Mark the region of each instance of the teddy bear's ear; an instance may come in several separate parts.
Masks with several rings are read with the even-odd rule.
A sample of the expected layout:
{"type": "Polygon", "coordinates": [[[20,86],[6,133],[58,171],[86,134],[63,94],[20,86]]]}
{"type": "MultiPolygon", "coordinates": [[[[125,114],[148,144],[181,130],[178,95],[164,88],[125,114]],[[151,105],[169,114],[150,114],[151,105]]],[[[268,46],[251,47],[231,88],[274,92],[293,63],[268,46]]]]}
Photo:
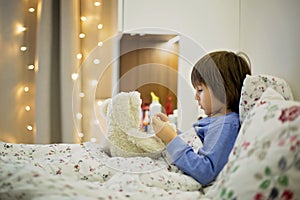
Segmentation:
{"type": "Polygon", "coordinates": [[[137,107],[141,106],[142,101],[140,97],[140,93],[136,91],[133,91],[129,93],[130,97],[130,102],[133,107],[137,107]]]}
{"type": "Polygon", "coordinates": [[[100,109],[100,113],[102,116],[102,117],[106,118],[108,109],[108,107],[110,104],[112,100],[110,97],[109,99],[107,99],[101,104],[100,109]]]}

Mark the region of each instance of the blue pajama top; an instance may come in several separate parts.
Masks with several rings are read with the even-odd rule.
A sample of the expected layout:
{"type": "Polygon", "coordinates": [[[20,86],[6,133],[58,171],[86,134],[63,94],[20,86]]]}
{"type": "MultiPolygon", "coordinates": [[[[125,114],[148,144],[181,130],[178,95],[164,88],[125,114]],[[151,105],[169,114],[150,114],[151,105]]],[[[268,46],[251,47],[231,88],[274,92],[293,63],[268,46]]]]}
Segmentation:
{"type": "Polygon", "coordinates": [[[171,141],[167,146],[166,149],[174,164],[182,171],[196,180],[202,185],[206,185],[213,181],[218,175],[228,161],[229,155],[233,147],[239,131],[240,126],[239,115],[235,111],[222,116],[204,118],[196,122],[193,126],[198,136],[204,145],[199,149],[197,153],[193,150],[191,146],[189,145],[178,136],[171,141]]]}

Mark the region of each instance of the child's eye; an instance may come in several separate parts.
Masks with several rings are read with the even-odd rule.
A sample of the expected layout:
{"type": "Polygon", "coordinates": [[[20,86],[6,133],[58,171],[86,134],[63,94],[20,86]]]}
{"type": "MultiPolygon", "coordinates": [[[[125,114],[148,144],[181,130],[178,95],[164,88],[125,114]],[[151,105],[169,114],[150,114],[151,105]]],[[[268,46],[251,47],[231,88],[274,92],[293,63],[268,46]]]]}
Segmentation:
{"type": "Polygon", "coordinates": [[[204,91],[202,89],[198,89],[199,94],[200,93],[204,91]]]}

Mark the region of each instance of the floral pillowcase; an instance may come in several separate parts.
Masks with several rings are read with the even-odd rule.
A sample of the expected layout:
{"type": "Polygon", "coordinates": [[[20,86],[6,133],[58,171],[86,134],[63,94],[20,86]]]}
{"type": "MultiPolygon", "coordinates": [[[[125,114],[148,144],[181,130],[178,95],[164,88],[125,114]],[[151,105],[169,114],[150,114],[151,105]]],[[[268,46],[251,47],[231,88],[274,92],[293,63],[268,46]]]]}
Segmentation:
{"type": "Polygon", "coordinates": [[[293,96],[290,88],[287,82],[284,80],[280,78],[269,75],[264,75],[260,74],[258,75],[247,75],[243,83],[243,87],[242,88],[239,108],[240,120],[242,124],[245,119],[247,115],[247,114],[253,107],[260,98],[262,94],[266,91],[267,88],[272,88],[280,94],[281,94],[284,99],[287,100],[293,100],[293,96]]]}
{"type": "Polygon", "coordinates": [[[207,193],[207,197],[219,199],[253,199],[257,200],[272,199],[296,199],[300,197],[300,124],[300,102],[292,101],[285,101],[283,96],[271,88],[268,88],[257,102],[252,110],[250,110],[242,126],[233,150],[230,156],[229,161],[219,176],[217,180],[207,193]]]}

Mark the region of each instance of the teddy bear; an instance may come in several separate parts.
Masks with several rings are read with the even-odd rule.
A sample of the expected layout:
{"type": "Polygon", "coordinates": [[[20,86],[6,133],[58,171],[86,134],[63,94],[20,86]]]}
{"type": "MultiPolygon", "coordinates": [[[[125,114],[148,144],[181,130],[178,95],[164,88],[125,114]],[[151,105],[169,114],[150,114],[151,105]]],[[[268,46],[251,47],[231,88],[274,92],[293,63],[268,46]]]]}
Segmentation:
{"type": "Polygon", "coordinates": [[[106,119],[107,131],[104,144],[105,148],[104,149],[107,154],[113,157],[115,156],[122,157],[145,156],[154,158],[158,158],[161,154],[161,152],[165,149],[165,145],[162,140],[155,136],[155,134],[149,134],[140,130],[141,117],[141,104],[142,102],[139,91],[132,91],[130,92],[121,92],[115,95],[111,98],[105,100],[102,104],[100,108],[101,115],[106,119]]]}

